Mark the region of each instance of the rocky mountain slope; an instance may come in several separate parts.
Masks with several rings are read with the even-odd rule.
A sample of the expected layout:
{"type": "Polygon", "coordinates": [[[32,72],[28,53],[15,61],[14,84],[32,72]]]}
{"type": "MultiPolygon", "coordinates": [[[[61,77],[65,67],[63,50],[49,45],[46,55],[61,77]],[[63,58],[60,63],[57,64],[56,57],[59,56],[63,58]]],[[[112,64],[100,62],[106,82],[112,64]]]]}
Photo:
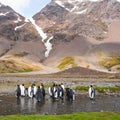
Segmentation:
{"type": "Polygon", "coordinates": [[[14,72],[27,71],[40,70],[40,73],[51,73],[56,72],[67,69],[73,67],[82,67],[105,72],[120,72],[120,32],[119,27],[120,29],[120,3],[116,0],[100,0],[96,1],[84,0],[52,0],[47,6],[35,15],[31,19],[27,20],[22,16],[9,7],[4,5],[0,4],[0,61],[0,72],[14,72]]]}
{"type": "Polygon", "coordinates": [[[0,4],[0,67],[0,72],[17,72],[37,70],[42,70],[41,65],[36,64],[36,60],[40,62],[43,58],[44,60],[44,54],[45,48],[42,42],[41,41],[42,38],[38,35],[38,33],[31,22],[26,20],[24,17],[17,13],[11,8],[2,4],[0,4]]]}
{"type": "Polygon", "coordinates": [[[76,66],[81,66],[87,68],[89,68],[102,71],[114,71],[118,71],[119,73],[120,65],[120,38],[119,34],[120,34],[119,30],[120,26],[120,2],[119,2],[115,0],[100,0],[95,2],[87,0],[80,1],[76,0],[54,0],[49,4],[41,11],[32,17],[37,21],[35,22],[45,30],[43,31],[49,35],[47,36],[53,36],[53,39],[49,41],[52,45],[52,49],[50,52],[49,56],[44,62],[45,65],[61,69],[62,70],[68,68],[70,68],[76,66]]]}

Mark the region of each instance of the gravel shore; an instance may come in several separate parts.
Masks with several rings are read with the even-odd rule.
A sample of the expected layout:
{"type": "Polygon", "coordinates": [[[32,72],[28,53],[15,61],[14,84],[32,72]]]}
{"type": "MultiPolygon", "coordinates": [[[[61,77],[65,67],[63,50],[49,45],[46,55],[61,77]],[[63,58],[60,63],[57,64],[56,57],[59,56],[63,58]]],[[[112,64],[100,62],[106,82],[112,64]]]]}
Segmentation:
{"type": "Polygon", "coordinates": [[[43,78],[37,77],[28,77],[30,76],[26,77],[27,76],[19,77],[20,76],[16,77],[6,76],[7,77],[3,76],[0,76],[0,93],[11,93],[15,91],[17,83],[18,84],[22,84],[24,83],[27,87],[33,83],[37,84],[35,85],[40,85],[38,84],[42,83],[46,85],[49,85],[53,83],[53,82],[58,83],[56,84],[62,83],[66,86],[68,87],[83,86],[89,86],[91,84],[102,87],[105,86],[120,86],[120,79],[116,79],[100,78],[53,78],[41,77],[43,78]]]}

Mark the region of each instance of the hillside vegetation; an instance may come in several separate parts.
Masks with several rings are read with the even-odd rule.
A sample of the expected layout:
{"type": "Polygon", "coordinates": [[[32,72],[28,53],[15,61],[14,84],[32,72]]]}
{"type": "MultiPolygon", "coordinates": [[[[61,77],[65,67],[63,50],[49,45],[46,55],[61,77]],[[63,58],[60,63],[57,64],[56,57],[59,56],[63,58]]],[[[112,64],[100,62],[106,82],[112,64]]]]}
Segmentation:
{"type": "Polygon", "coordinates": [[[77,64],[75,64],[74,59],[71,57],[65,57],[64,60],[63,58],[61,62],[58,66],[59,69],[63,69],[77,66],[77,64]]]}
{"type": "Polygon", "coordinates": [[[0,61],[0,73],[11,73],[24,72],[39,71],[43,69],[39,67],[40,66],[34,65],[34,64],[21,59],[3,59],[1,60],[0,61]]]}
{"type": "Polygon", "coordinates": [[[117,69],[117,71],[119,71],[120,72],[120,56],[111,56],[111,57],[104,58],[103,59],[99,61],[99,64],[104,67],[107,68],[108,70],[111,70],[114,66],[118,66],[116,69],[117,69]],[[118,65],[119,65],[119,66],[118,65]]]}

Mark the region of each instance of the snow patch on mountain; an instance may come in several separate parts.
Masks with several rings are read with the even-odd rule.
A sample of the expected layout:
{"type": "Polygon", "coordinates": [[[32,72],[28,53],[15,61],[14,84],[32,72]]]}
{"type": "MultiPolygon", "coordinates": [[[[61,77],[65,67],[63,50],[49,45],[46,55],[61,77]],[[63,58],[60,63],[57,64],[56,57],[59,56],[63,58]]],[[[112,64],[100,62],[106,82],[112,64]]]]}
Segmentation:
{"type": "Polygon", "coordinates": [[[87,9],[81,11],[75,12],[73,12],[79,9],[79,6],[78,8],[77,3],[81,2],[82,3],[87,2],[85,1],[97,2],[104,1],[102,0],[68,0],[68,4],[69,3],[73,5],[75,6],[71,9],[67,8],[66,8],[64,4],[65,2],[66,1],[61,2],[63,1],[57,0],[54,2],[59,5],[61,7],[65,9],[70,12],[72,12],[76,14],[81,14],[86,13],[87,9]]]}
{"type": "MultiPolygon", "coordinates": [[[[66,6],[64,5],[66,2],[66,1],[57,0],[54,2],[63,8],[70,12],[72,12],[76,14],[85,14],[87,12],[87,8],[83,10],[79,11],[79,7],[76,5],[80,3],[83,4],[84,7],[85,2],[89,2],[87,1],[94,2],[100,2],[105,0],[67,0],[67,2],[75,6],[71,9],[70,8],[66,8],[66,6]]],[[[120,0],[114,0],[119,2],[120,2],[120,0]]]]}
{"type": "Polygon", "coordinates": [[[40,27],[36,24],[34,19],[32,18],[29,19],[34,26],[37,31],[42,38],[42,42],[43,42],[46,48],[45,55],[45,57],[48,57],[50,52],[52,49],[52,44],[50,42],[51,39],[53,39],[53,36],[51,37],[45,42],[45,38],[46,40],[47,38],[48,37],[46,33],[44,33],[44,32],[41,27],[40,27]]]}
{"type": "Polygon", "coordinates": [[[70,10],[63,5],[61,1],[57,0],[56,2],[55,0],[56,4],[57,4],[63,8],[64,8],[68,11],[70,12],[70,10]]]}
{"type": "Polygon", "coordinates": [[[68,0],[68,2],[72,4],[72,3],[79,2],[84,2],[89,0],[68,0]]]}
{"type": "Polygon", "coordinates": [[[17,13],[13,13],[17,16],[17,20],[13,22],[16,23],[17,23],[22,21],[20,17],[17,13]]]}
{"type": "Polygon", "coordinates": [[[47,52],[46,50],[45,55],[45,57],[48,57],[50,52],[52,49],[52,43],[51,45],[50,40],[54,39],[53,38],[53,36],[51,37],[47,40],[45,44],[47,52]]]}
{"type": "Polygon", "coordinates": [[[26,23],[23,23],[25,24],[15,27],[14,31],[15,30],[16,31],[24,26],[26,23]]]}
{"type": "Polygon", "coordinates": [[[34,26],[37,31],[42,38],[42,42],[44,42],[44,41],[47,37],[46,33],[44,33],[44,32],[41,27],[40,27],[36,24],[34,19],[32,18],[29,19],[34,26]]]}
{"type": "Polygon", "coordinates": [[[72,12],[78,8],[78,6],[75,6],[69,11],[72,12]]]}
{"type": "MultiPolygon", "coordinates": [[[[60,6],[70,12],[72,12],[76,14],[82,14],[86,13],[87,9],[85,9],[81,11],[73,12],[78,9],[79,9],[77,5],[76,7],[76,4],[74,4],[75,0],[73,2],[72,0],[68,0],[68,2],[74,5],[74,6],[71,10],[65,7],[64,4],[65,3],[63,3],[59,0],[54,1],[60,6]]],[[[76,0],[78,2],[83,2],[83,0],[76,0]]]]}
{"type": "Polygon", "coordinates": [[[78,14],[85,14],[87,11],[87,9],[85,9],[84,10],[77,12],[74,13],[78,14]]]}
{"type": "Polygon", "coordinates": [[[62,2],[58,0],[56,1],[55,1],[58,5],[64,8],[66,7],[62,4],[62,2]]]}
{"type": "Polygon", "coordinates": [[[30,22],[31,21],[27,18],[26,17],[24,21],[26,22],[30,22]]]}
{"type": "MultiPolygon", "coordinates": [[[[76,1],[81,2],[89,1],[94,2],[98,2],[103,1],[105,0],[67,0],[70,2],[76,1]]],[[[120,0],[115,0],[119,2],[120,2],[120,0]]]]}
{"type": "Polygon", "coordinates": [[[0,13],[0,16],[5,16],[11,12],[7,12],[5,13],[0,13]]]}
{"type": "MultiPolygon", "coordinates": [[[[71,4],[73,4],[77,2],[88,2],[86,1],[96,2],[105,1],[103,0],[68,0],[67,2],[71,4]]],[[[56,0],[56,4],[57,3],[62,6],[64,6],[63,3],[67,1],[65,1],[61,2],[60,0],[56,0]]],[[[119,2],[120,2],[120,0],[115,0],[119,2]]]]}
{"type": "Polygon", "coordinates": [[[0,4],[0,7],[4,6],[6,6],[1,3],[0,4]]]}

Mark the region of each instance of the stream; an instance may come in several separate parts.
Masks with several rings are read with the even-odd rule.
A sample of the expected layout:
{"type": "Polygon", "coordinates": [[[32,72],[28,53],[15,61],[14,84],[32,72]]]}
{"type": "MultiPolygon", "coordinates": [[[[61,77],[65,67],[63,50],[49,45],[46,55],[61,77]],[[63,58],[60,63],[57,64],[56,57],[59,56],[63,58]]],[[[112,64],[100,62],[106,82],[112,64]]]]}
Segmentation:
{"type": "Polygon", "coordinates": [[[107,95],[101,94],[103,95],[97,95],[95,98],[95,100],[90,100],[87,94],[78,94],[76,95],[76,99],[72,102],[65,99],[65,97],[63,101],[61,100],[57,100],[53,101],[47,94],[45,100],[41,102],[37,102],[35,98],[32,99],[27,97],[22,97],[18,99],[13,95],[2,95],[1,93],[0,98],[0,115],[5,115],[22,114],[58,114],[69,114],[77,112],[90,112],[112,111],[119,111],[120,113],[120,96],[114,95],[107,95]]]}

